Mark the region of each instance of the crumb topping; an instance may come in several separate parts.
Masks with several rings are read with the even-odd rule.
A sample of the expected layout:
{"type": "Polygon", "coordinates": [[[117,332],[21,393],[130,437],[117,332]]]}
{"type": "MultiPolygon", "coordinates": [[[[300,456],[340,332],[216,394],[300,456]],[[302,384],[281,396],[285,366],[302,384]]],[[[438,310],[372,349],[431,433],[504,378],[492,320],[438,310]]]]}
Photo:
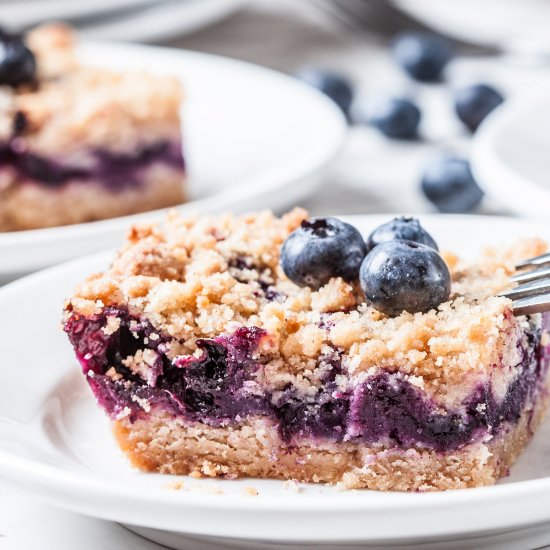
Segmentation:
{"type": "MultiPolygon", "coordinates": [[[[459,401],[488,376],[498,385],[513,376],[515,347],[508,349],[521,333],[520,321],[511,314],[511,301],[495,294],[510,286],[509,277],[519,259],[540,254],[547,248],[543,241],[536,239],[524,240],[504,250],[487,249],[478,263],[466,264],[454,255],[445,254],[454,279],[450,301],[426,313],[406,313],[390,318],[367,305],[359,288],[336,277],[317,291],[297,286],[286,278],[279,265],[279,252],[284,240],[308,215],[303,209],[296,209],[278,219],[268,211],[237,217],[231,215],[182,219],[173,213],[163,225],[146,225],[133,227],[108,271],[91,277],[79,286],[66,308],[86,316],[100,312],[105,306],[126,306],[133,315],[146,317],[158,332],[173,338],[169,345],[171,357],[197,352],[196,340],[233,332],[240,326],[259,326],[267,332],[256,353],[263,358],[262,382],[273,391],[282,390],[290,384],[304,392],[314,394],[322,386],[328,365],[339,363],[344,374],[336,377],[336,384],[344,387],[352,379],[359,381],[382,369],[401,373],[412,383],[447,404],[459,401]],[[504,361],[506,368],[496,369],[504,361]]],[[[128,359],[127,366],[141,373],[154,360],[141,354],[128,359]]]]}

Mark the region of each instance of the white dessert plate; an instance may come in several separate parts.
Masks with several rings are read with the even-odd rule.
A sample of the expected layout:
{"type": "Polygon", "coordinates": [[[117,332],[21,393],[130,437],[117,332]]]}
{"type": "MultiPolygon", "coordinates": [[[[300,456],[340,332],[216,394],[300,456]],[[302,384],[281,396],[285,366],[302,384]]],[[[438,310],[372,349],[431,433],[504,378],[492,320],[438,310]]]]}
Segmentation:
{"type": "MultiPolygon", "coordinates": [[[[268,69],[237,61],[209,55],[179,50],[146,46],[96,43],[83,45],[80,50],[83,60],[89,64],[118,69],[140,69],[155,73],[177,75],[184,83],[187,98],[183,111],[184,148],[189,174],[189,192],[191,201],[178,207],[182,213],[213,212],[228,209],[243,211],[264,208],[280,209],[298,201],[311,192],[319,182],[322,170],[339,150],[346,132],[346,123],[338,108],[322,94],[294,79],[268,69]]],[[[130,223],[158,218],[158,212],[70,226],[0,234],[0,281],[75,257],[114,246],[119,242],[130,223]]]]}
{"type": "Polygon", "coordinates": [[[550,82],[546,81],[533,92],[514,97],[500,107],[485,120],[475,134],[472,150],[472,168],[479,183],[493,199],[510,212],[526,216],[547,218],[550,211],[550,135],[548,131],[550,124],[550,103],[547,96],[550,91],[550,82]]]}
{"type": "MultiPolygon", "coordinates": [[[[79,280],[107,266],[112,254],[103,253],[61,265],[14,282],[0,290],[0,333],[4,342],[0,349],[0,476],[41,499],[79,513],[127,524],[134,530],[157,541],[180,548],[207,548],[206,540],[215,548],[271,548],[285,544],[370,545],[440,543],[445,540],[448,548],[466,548],[472,542],[487,549],[490,540],[499,540],[497,548],[532,548],[550,542],[550,418],[538,432],[508,477],[495,487],[427,494],[380,493],[368,491],[339,491],[332,487],[250,479],[234,481],[206,480],[141,473],[131,468],[114,443],[107,422],[86,386],[60,324],[62,302],[79,280]],[[516,540],[516,545],[506,546],[504,541],[516,540]],[[177,490],[176,481],[184,482],[177,490]]],[[[516,238],[528,236],[550,237],[550,223],[506,218],[435,216],[423,216],[423,223],[442,246],[471,257],[485,244],[509,243],[516,238]]],[[[385,215],[348,218],[366,234],[389,217],[385,215]]]]}

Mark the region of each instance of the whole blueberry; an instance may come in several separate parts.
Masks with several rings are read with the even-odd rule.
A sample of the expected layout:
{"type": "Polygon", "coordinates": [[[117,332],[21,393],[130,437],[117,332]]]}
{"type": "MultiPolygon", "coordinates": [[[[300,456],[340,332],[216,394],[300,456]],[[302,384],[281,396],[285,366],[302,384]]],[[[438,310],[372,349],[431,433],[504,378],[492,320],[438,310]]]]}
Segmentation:
{"type": "Polygon", "coordinates": [[[445,39],[435,35],[427,33],[411,32],[406,32],[397,36],[393,43],[393,53],[396,60],[403,69],[413,78],[420,81],[432,82],[440,80],[443,69],[452,57],[452,50],[449,43],[445,39]]]}
{"type": "Polygon", "coordinates": [[[306,68],[296,73],[296,77],[325,94],[335,102],[346,116],[348,116],[353,97],[353,88],[351,83],[346,77],[339,73],[325,70],[310,68],[306,68]]]}
{"type": "Polygon", "coordinates": [[[402,98],[387,98],[376,102],[371,105],[370,111],[367,117],[367,123],[375,127],[383,133],[387,137],[395,139],[411,139],[416,137],[421,115],[419,108],[410,100],[402,98]]]}
{"type": "Polygon", "coordinates": [[[450,156],[446,156],[437,159],[427,166],[422,177],[421,186],[426,197],[436,206],[439,211],[446,213],[462,213],[471,211],[479,204],[484,194],[473,177],[470,167],[469,162],[464,159],[450,156]]]}
{"type": "Polygon", "coordinates": [[[473,132],[475,131],[486,116],[494,109],[504,101],[504,97],[497,90],[490,86],[483,84],[477,84],[460,89],[455,94],[455,110],[460,120],[473,132]]]}
{"type": "Polygon", "coordinates": [[[430,247],[437,251],[438,247],[436,243],[429,233],[421,226],[417,218],[411,217],[398,217],[376,228],[369,236],[366,242],[368,252],[381,243],[393,240],[407,240],[420,243],[430,247]]]}
{"type": "Polygon", "coordinates": [[[36,63],[34,55],[29,48],[28,49],[20,37],[3,34],[0,37],[0,85],[6,85],[14,87],[27,83],[33,83],[36,71],[36,63]]]}
{"type": "Polygon", "coordinates": [[[405,310],[411,313],[425,312],[448,300],[451,286],[451,277],[447,266],[439,253],[432,248],[416,242],[404,240],[393,240],[379,244],[367,255],[360,268],[360,283],[368,303],[378,310],[390,316],[398,315],[405,310]]]}
{"type": "Polygon", "coordinates": [[[284,243],[281,252],[281,265],[287,277],[299,286],[306,286],[317,289],[324,285],[333,277],[341,277],[347,281],[353,281],[358,279],[360,265],[366,254],[366,248],[362,237],[358,230],[351,225],[332,217],[326,218],[315,218],[302,222],[300,227],[290,234],[284,243]]]}

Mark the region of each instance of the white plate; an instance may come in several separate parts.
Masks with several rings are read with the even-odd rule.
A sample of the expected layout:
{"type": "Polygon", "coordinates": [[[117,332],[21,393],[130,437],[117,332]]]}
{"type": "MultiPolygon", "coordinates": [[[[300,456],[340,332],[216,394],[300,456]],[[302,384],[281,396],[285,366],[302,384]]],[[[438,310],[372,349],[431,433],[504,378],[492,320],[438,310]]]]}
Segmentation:
{"type": "Polygon", "coordinates": [[[537,92],[521,95],[511,99],[500,107],[484,121],[474,136],[472,151],[472,168],[479,183],[490,195],[510,212],[533,217],[547,217],[550,210],[550,135],[548,131],[550,124],[550,103],[547,98],[550,90],[548,81],[537,88],[537,92]]]}
{"type": "MultiPolygon", "coordinates": [[[[242,62],[209,55],[172,49],[133,45],[87,44],[81,47],[81,55],[86,63],[113,68],[138,68],[152,72],[177,75],[184,81],[187,98],[184,109],[184,146],[189,170],[191,202],[179,207],[182,212],[213,212],[225,209],[243,211],[264,208],[280,209],[298,201],[311,192],[320,181],[321,171],[340,149],[346,130],[346,123],[338,108],[322,94],[294,79],[273,71],[242,62]]],[[[158,217],[158,213],[141,215],[63,227],[0,234],[0,280],[12,277],[19,272],[27,272],[68,259],[110,247],[117,243],[130,223],[158,217]]]]}
{"type": "MultiPolygon", "coordinates": [[[[107,253],[75,261],[31,276],[0,289],[0,332],[4,341],[0,351],[0,474],[33,494],[72,511],[132,525],[139,531],[152,528],[162,531],[145,531],[147,535],[168,541],[163,531],[284,543],[292,541],[347,543],[406,542],[507,532],[550,521],[550,420],[539,432],[512,471],[512,475],[496,487],[428,494],[381,493],[366,491],[338,491],[328,486],[303,486],[299,493],[287,488],[283,482],[254,480],[226,481],[185,479],[183,491],[169,488],[175,477],[140,473],[130,467],[116,447],[102,412],[96,408],[91,392],[86,387],[67,340],[59,326],[61,304],[76,282],[107,265],[111,254],[107,253]],[[259,494],[253,497],[242,494],[243,487],[255,487],[259,494]]],[[[550,237],[550,223],[503,218],[424,216],[424,224],[442,246],[472,256],[482,244],[505,242],[524,236],[550,237]]],[[[364,216],[349,219],[366,234],[389,216],[364,216]]]]}
{"type": "Polygon", "coordinates": [[[2,12],[2,23],[12,29],[27,28],[48,20],[72,20],[82,36],[95,39],[122,41],[164,41],[191,32],[218,21],[243,6],[247,0],[185,0],[162,2],[155,0],[117,0],[116,5],[110,0],[25,0],[0,0],[2,12]],[[114,10],[113,16],[107,17],[108,12],[114,10]],[[144,9],[131,10],[136,7],[144,9]]]}

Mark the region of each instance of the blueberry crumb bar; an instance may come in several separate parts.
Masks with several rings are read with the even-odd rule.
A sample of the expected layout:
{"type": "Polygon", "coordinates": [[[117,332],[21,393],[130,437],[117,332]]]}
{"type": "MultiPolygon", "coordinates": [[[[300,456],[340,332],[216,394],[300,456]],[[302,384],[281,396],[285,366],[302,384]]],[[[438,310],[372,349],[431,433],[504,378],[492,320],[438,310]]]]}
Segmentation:
{"type": "Polygon", "coordinates": [[[547,404],[550,351],[550,315],[513,316],[510,300],[497,295],[508,286],[516,260],[540,254],[547,246],[538,239],[524,240],[505,250],[487,249],[477,263],[466,263],[451,254],[439,254],[434,240],[413,219],[401,218],[377,229],[365,242],[352,227],[332,218],[309,221],[305,211],[296,209],[279,219],[267,211],[252,215],[188,219],[172,216],[163,225],[135,226],[109,269],[84,281],[65,305],[64,326],[96,400],[113,421],[115,438],[134,465],[145,471],[230,478],[245,476],[336,483],[345,488],[411,491],[458,489],[492,484],[507,473],[542,419],[547,404]],[[399,277],[398,289],[390,289],[387,268],[394,275],[406,266],[420,269],[418,278],[399,277]]]}
{"type": "Polygon", "coordinates": [[[130,214],[181,203],[184,198],[184,165],[179,113],[182,96],[181,84],[176,78],[154,76],[140,72],[117,72],[83,65],[77,60],[75,36],[67,26],[51,24],[33,29],[23,39],[0,31],[0,231],[12,231],[78,223],[130,214]]]}

